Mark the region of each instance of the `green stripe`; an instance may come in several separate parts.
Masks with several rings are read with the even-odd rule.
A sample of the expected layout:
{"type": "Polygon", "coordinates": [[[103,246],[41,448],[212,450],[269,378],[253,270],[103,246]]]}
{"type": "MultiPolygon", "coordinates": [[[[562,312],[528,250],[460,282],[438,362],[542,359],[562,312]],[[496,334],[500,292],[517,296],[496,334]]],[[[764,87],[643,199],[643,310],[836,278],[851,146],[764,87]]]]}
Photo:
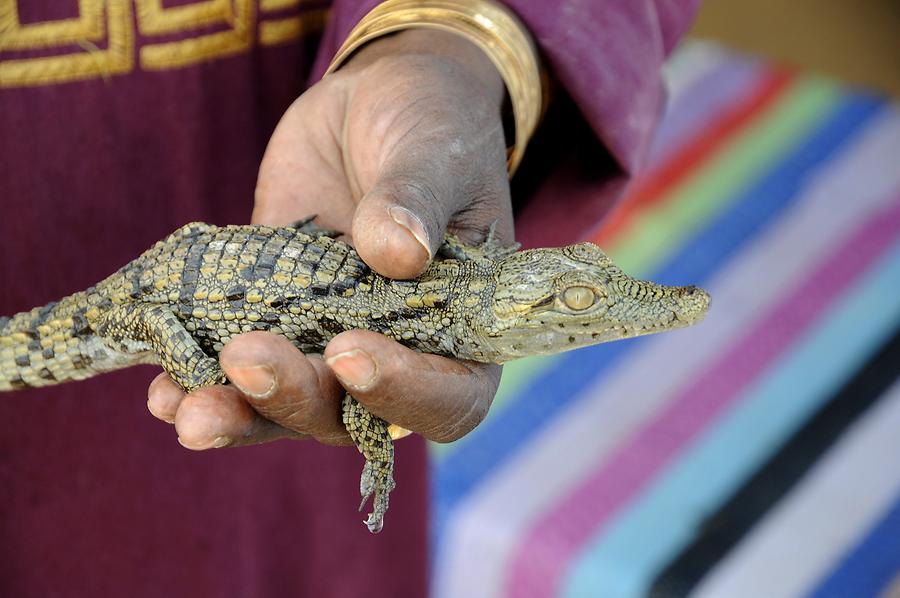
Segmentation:
{"type": "Polygon", "coordinates": [[[503,377],[492,407],[492,412],[499,407],[503,409],[509,404],[509,400],[517,394],[521,388],[531,381],[536,376],[552,367],[558,359],[558,355],[552,356],[530,357],[514,361],[504,366],[503,377]]]}
{"type": "Polygon", "coordinates": [[[669,190],[662,201],[639,215],[631,232],[609,251],[614,260],[626,272],[640,276],[650,272],[732,201],[738,198],[740,189],[747,187],[762,171],[781,160],[787,153],[830,113],[841,97],[840,91],[834,84],[820,78],[805,78],[798,81],[749,127],[738,133],[698,171],[686,178],[683,183],[669,190]]]}
{"type": "MultiPolygon", "coordinates": [[[[665,197],[653,207],[640,213],[628,235],[608,251],[625,272],[638,276],[649,273],[688,239],[739,196],[739,190],[747,186],[763,171],[779,161],[801,139],[827,116],[840,99],[840,90],[828,80],[810,77],[797,80],[783,96],[757,118],[752,126],[738,133],[709,161],[680,185],[667,191],[665,197]]],[[[504,367],[503,378],[489,416],[494,417],[507,408],[515,408],[514,398],[525,385],[555,364],[557,356],[527,358],[511,362],[504,367]]],[[[451,444],[430,444],[431,456],[440,461],[467,441],[463,439],[451,444]]]]}

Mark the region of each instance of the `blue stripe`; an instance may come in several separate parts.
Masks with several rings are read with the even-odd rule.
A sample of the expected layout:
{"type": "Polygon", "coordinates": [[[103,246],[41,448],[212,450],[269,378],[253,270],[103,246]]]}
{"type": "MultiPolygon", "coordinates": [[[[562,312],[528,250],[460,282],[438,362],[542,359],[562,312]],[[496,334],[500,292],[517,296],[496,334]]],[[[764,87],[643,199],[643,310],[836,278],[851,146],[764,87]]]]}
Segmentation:
{"type": "Polygon", "coordinates": [[[866,538],[849,554],[835,571],[811,594],[811,598],[843,598],[851,596],[855,598],[873,598],[886,595],[890,584],[900,579],[900,496],[898,496],[895,505],[870,532],[866,538]]]}
{"type": "Polygon", "coordinates": [[[722,265],[721,252],[731,256],[744,244],[778,216],[797,198],[813,173],[823,166],[871,120],[881,111],[886,111],[889,105],[877,97],[854,95],[844,99],[825,120],[782,160],[766,173],[707,228],[691,239],[689,243],[664,266],[654,279],[664,284],[683,284],[688,281],[706,277],[722,265]]]}
{"type": "MultiPolygon", "coordinates": [[[[731,259],[743,244],[793,203],[798,191],[812,172],[830,156],[885,104],[873,97],[851,96],[841,101],[813,132],[795,145],[783,159],[775,159],[772,167],[754,184],[729,203],[730,207],[658,271],[649,276],[658,281],[703,283],[731,259]]],[[[433,480],[434,511],[433,530],[438,545],[449,514],[462,499],[521,447],[534,434],[562,411],[574,406],[581,390],[594,380],[604,375],[647,338],[638,338],[583,349],[563,355],[556,367],[542,375],[516,400],[516,404],[495,418],[490,418],[474,431],[471,440],[436,465],[433,480]]]]}
{"type": "Polygon", "coordinates": [[[572,567],[564,595],[568,598],[599,595],[610,598],[634,598],[645,596],[658,571],[689,543],[707,515],[713,512],[807,420],[829,399],[835,389],[847,381],[900,325],[900,304],[894,291],[900,287],[900,241],[891,248],[858,283],[793,346],[789,355],[777,362],[770,373],[735,402],[735,407],[694,445],[625,512],[591,542],[572,567]]]}

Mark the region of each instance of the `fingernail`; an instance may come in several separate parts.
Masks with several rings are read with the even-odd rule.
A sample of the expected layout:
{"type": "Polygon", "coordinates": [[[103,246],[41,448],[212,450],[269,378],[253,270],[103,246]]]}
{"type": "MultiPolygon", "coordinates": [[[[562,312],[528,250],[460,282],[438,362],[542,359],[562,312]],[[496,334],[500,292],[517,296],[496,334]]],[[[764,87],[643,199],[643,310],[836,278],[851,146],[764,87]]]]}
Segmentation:
{"type": "Polygon", "coordinates": [[[190,445],[186,443],[179,437],[177,439],[178,443],[190,450],[205,450],[211,448],[222,448],[232,444],[232,438],[221,436],[215,438],[212,442],[206,445],[190,445]]]}
{"type": "Polygon", "coordinates": [[[377,372],[376,364],[370,355],[361,350],[355,349],[328,358],[326,362],[340,380],[347,386],[360,390],[365,390],[374,382],[377,372]]]}
{"type": "Polygon", "coordinates": [[[227,446],[232,443],[232,439],[224,436],[220,436],[215,439],[212,445],[213,448],[222,448],[227,446]]]}
{"type": "Polygon", "coordinates": [[[229,369],[229,378],[243,393],[253,398],[260,399],[264,399],[271,395],[275,387],[275,374],[272,368],[267,365],[257,365],[259,366],[239,367],[233,367],[229,369]]]}
{"type": "Polygon", "coordinates": [[[406,437],[412,434],[412,431],[395,424],[389,424],[388,431],[390,435],[392,440],[398,440],[406,437]]]}
{"type": "Polygon", "coordinates": [[[419,218],[409,210],[400,206],[391,206],[388,211],[392,219],[398,224],[409,231],[415,239],[423,248],[430,259],[432,256],[428,234],[423,224],[419,218]]]}

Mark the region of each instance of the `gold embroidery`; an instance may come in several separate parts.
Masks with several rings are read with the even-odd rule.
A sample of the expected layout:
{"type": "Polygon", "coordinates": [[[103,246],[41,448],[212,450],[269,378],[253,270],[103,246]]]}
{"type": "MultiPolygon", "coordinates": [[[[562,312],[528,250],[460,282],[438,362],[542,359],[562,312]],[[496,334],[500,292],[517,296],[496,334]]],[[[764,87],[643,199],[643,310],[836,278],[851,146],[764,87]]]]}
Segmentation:
{"type": "Polygon", "coordinates": [[[257,19],[256,0],[199,0],[190,4],[165,7],[165,0],[67,0],[78,5],[78,17],[45,22],[21,24],[17,0],[0,0],[0,88],[67,82],[92,78],[107,78],[132,71],[135,65],[135,22],[146,41],[138,51],[141,68],[152,70],[181,67],[246,51],[258,34],[260,45],[283,44],[323,30],[329,13],[327,8],[319,8],[303,11],[304,0],[259,0],[261,16],[257,19]],[[21,57],[20,50],[55,50],[60,54],[50,56],[21,57]],[[193,32],[193,38],[154,42],[153,37],[165,35],[170,39],[173,34],[193,32]],[[299,14],[264,14],[300,8],[299,14]],[[135,6],[135,20],[132,15],[132,2],[135,6]]]}
{"type": "Polygon", "coordinates": [[[135,0],[137,19],[141,33],[147,35],[157,35],[178,32],[223,21],[228,22],[232,15],[230,0],[206,0],[197,3],[177,6],[163,9],[162,0],[135,0]]]}
{"type": "Polygon", "coordinates": [[[43,47],[74,42],[82,46],[76,53],[55,56],[2,60],[0,64],[0,87],[7,87],[67,82],[100,76],[104,78],[130,71],[134,62],[134,33],[132,27],[131,0],[79,0],[80,18],[21,26],[15,0],[0,0],[0,32],[4,41],[3,48],[26,48],[43,47]],[[101,41],[103,28],[102,11],[104,3],[106,8],[107,49],[101,50],[92,42],[101,41]],[[15,41],[6,42],[7,37],[15,41]]]}
{"type": "Polygon", "coordinates": [[[299,7],[301,3],[301,0],[260,0],[260,9],[263,11],[271,11],[280,10],[288,8],[299,7]]]}
{"type": "MultiPolygon", "coordinates": [[[[253,23],[255,13],[253,0],[234,0],[234,6],[229,2],[227,6],[228,11],[224,19],[231,27],[228,31],[217,32],[183,40],[147,45],[140,49],[140,63],[143,69],[152,70],[181,67],[207,60],[237,53],[249,48],[253,40],[253,23]]],[[[167,18],[169,12],[176,9],[163,9],[159,18],[167,18]]],[[[189,13],[176,13],[176,19],[185,19],[184,15],[189,13]]],[[[138,25],[143,33],[145,24],[139,20],[138,25]]],[[[156,23],[150,28],[167,26],[156,23]]],[[[208,0],[202,4],[209,4],[217,0],[208,0]]],[[[196,17],[199,12],[191,16],[196,17]]]]}
{"type": "Polygon", "coordinates": [[[327,9],[321,9],[302,13],[293,17],[261,22],[259,30],[259,40],[262,45],[275,45],[290,42],[310,34],[319,33],[324,29],[329,13],[327,9]]]}
{"type": "Polygon", "coordinates": [[[24,49],[40,46],[64,45],[86,40],[92,42],[100,42],[104,34],[102,0],[78,0],[79,17],[25,25],[20,25],[18,11],[17,0],[0,0],[0,50],[11,49],[24,49]]]}

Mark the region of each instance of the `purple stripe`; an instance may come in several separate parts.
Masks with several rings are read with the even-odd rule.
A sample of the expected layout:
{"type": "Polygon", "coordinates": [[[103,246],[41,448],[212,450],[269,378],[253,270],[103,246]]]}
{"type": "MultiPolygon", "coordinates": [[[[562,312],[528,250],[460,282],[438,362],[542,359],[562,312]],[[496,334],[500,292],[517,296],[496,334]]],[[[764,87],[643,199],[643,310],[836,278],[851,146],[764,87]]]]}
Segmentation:
{"type": "Polygon", "coordinates": [[[704,130],[703,123],[709,121],[723,109],[734,105],[740,96],[753,89],[766,71],[760,61],[744,60],[729,60],[700,77],[694,84],[677,96],[669,107],[651,146],[648,164],[656,165],[667,159],[668,155],[676,151],[698,132],[704,130]]]}
{"type": "Polygon", "coordinates": [[[789,348],[794,339],[815,323],[816,319],[883,253],[900,234],[900,196],[896,196],[888,209],[879,211],[820,263],[817,269],[782,301],[764,314],[752,329],[674,398],[660,413],[618,450],[573,492],[537,522],[521,543],[509,569],[508,596],[553,596],[566,565],[589,539],[671,462],[725,409],[735,402],[752,383],[760,375],[789,348]]]}

